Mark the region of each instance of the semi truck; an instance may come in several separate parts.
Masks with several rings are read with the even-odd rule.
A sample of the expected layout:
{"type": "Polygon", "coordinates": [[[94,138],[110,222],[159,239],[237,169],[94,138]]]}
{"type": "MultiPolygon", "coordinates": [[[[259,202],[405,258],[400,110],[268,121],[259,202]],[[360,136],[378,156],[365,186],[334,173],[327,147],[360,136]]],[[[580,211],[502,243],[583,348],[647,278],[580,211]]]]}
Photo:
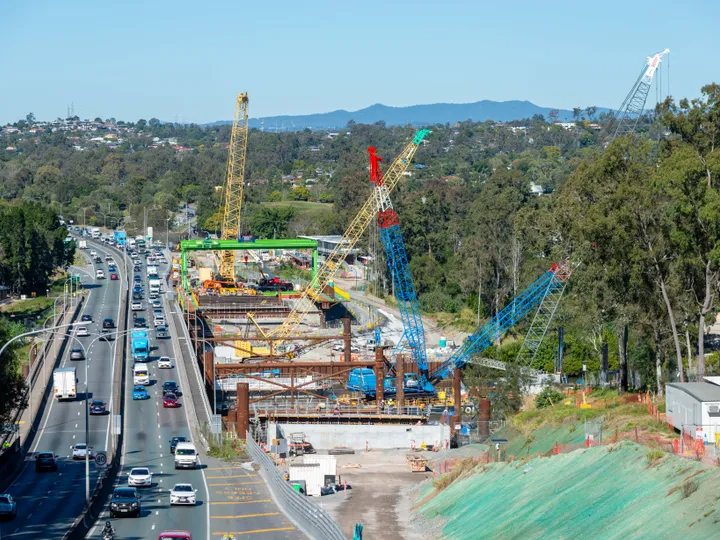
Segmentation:
{"type": "Polygon", "coordinates": [[[147,331],[143,330],[134,330],[131,334],[131,344],[133,358],[135,362],[146,362],[149,354],[149,343],[147,331]]]}
{"type": "Polygon", "coordinates": [[[53,377],[54,395],[57,400],[72,400],[76,399],[77,392],[76,391],[78,381],[75,367],[66,367],[64,368],[59,368],[53,371],[53,377]]]}

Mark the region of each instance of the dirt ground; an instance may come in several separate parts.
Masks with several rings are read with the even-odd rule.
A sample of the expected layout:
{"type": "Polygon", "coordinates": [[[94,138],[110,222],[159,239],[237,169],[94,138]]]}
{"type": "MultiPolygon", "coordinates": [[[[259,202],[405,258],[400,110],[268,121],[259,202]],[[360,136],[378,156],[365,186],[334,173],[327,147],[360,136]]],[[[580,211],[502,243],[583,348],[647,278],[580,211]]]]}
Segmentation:
{"type": "Polygon", "coordinates": [[[375,539],[389,539],[420,540],[427,537],[411,519],[409,491],[427,478],[432,478],[432,472],[412,473],[404,458],[408,450],[376,450],[368,452],[358,452],[352,455],[337,456],[337,469],[342,481],[353,487],[345,493],[341,491],[331,495],[313,499],[319,503],[340,525],[347,537],[352,538],[355,523],[363,523],[363,537],[375,539]],[[359,468],[344,468],[344,465],[358,465],[359,468]]]}

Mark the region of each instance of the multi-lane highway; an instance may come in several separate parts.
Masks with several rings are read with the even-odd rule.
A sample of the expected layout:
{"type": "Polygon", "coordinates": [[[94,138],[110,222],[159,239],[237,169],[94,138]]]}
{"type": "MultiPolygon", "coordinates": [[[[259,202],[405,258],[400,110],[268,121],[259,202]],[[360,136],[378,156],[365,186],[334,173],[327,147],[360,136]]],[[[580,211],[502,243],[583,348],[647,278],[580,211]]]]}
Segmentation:
{"type": "MultiPolygon", "coordinates": [[[[148,467],[153,474],[152,487],[140,488],[142,513],[140,518],[124,518],[110,519],[107,511],[101,516],[89,537],[99,538],[104,521],[111,520],[116,533],[116,538],[129,539],[157,538],[162,530],[185,530],[191,532],[193,540],[208,538],[209,522],[208,494],[204,468],[175,470],[169,442],[173,436],[185,436],[190,440],[194,435],[190,428],[186,410],[183,406],[186,398],[182,394],[186,389],[180,387],[180,409],[163,408],[162,397],[162,386],[165,381],[173,380],[180,384],[176,358],[176,335],[166,339],[156,339],[153,325],[152,308],[149,304],[145,264],[138,273],[142,278],[145,297],[142,301],[143,311],[135,313],[148,321],[151,350],[148,365],[150,373],[151,385],[146,387],[151,399],[141,400],[132,400],[132,359],[128,360],[125,394],[123,466],[118,482],[119,486],[127,486],[127,475],[133,467],[148,467]],[[191,483],[197,491],[197,506],[170,506],[169,490],[177,483],[191,483]],[[172,369],[158,369],[158,358],[162,356],[169,356],[172,360],[172,369]]],[[[159,275],[166,276],[167,266],[161,264],[159,275]]],[[[167,309],[166,295],[161,293],[164,313],[167,309]]]]}
{"type": "MultiPolygon", "coordinates": [[[[19,476],[7,490],[17,499],[18,517],[10,522],[0,522],[0,539],[62,538],[76,517],[80,515],[85,505],[85,462],[71,460],[73,445],[85,442],[85,410],[89,399],[102,399],[112,412],[111,395],[114,360],[114,342],[96,341],[104,318],[111,318],[118,324],[120,308],[120,296],[126,284],[121,265],[119,269],[121,279],[114,281],[108,279],[94,280],[95,268],[88,266],[82,281],[87,294],[81,314],[92,315],[92,322],[86,323],[90,336],[71,339],[61,363],[63,367],[76,366],[79,381],[77,399],[70,402],[58,402],[53,399],[46,408],[28,460],[19,476]],[[52,452],[59,456],[57,472],[36,472],[32,457],[39,452],[52,452]],[[74,361],[69,359],[69,348],[80,346],[77,340],[81,341],[87,350],[87,360],[74,361]],[[88,396],[85,395],[85,365],[88,361],[88,396]]],[[[109,449],[111,443],[110,424],[111,415],[89,417],[89,443],[97,452],[109,449]]],[[[112,251],[97,246],[96,250],[104,262],[94,266],[108,272],[104,256],[112,251]]],[[[90,463],[90,485],[93,490],[99,469],[90,463]]]]}

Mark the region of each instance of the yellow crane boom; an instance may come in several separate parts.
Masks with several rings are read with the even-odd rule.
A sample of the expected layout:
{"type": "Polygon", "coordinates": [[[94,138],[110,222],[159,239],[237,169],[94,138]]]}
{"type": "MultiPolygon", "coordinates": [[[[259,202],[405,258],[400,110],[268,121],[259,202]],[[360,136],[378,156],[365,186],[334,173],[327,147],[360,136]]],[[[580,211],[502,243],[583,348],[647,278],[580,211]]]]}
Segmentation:
{"type": "MultiPolygon", "coordinates": [[[[309,311],[312,305],[308,298],[316,298],[315,288],[321,294],[332,280],[345,254],[353,248],[367,229],[373,219],[377,219],[377,207],[374,192],[366,201],[343,235],[342,239],[320,267],[313,282],[303,291],[302,295],[283,324],[270,333],[274,337],[284,338],[291,334],[309,311]]],[[[383,177],[388,193],[394,189],[409,165],[420,143],[430,131],[425,129],[417,132],[412,140],[394,160],[384,173],[383,177]]]]}
{"type": "MultiPolygon", "coordinates": [[[[243,197],[248,135],[248,93],[239,93],[236,99],[235,114],[232,127],[229,149],[227,174],[224,193],[224,206],[221,239],[226,240],[237,240],[240,234],[241,216],[243,197]]],[[[230,249],[217,253],[220,262],[219,272],[223,280],[235,281],[235,252],[230,249]]]]}

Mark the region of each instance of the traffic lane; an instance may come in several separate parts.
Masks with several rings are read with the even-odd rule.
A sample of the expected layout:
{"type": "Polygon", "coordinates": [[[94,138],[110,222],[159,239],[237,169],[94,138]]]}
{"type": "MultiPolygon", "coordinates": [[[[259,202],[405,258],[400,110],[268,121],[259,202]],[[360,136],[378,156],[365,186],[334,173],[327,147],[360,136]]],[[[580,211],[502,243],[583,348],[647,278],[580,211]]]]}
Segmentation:
{"type": "Polygon", "coordinates": [[[233,464],[209,457],[204,457],[207,464],[205,471],[210,493],[211,538],[221,538],[228,533],[237,536],[253,535],[265,539],[301,539],[306,538],[277,506],[274,502],[264,481],[257,472],[245,468],[238,464],[233,464]]]}
{"type": "MultiPolygon", "coordinates": [[[[71,338],[60,365],[64,367],[73,366],[78,369],[78,400],[71,402],[58,402],[54,400],[50,403],[32,452],[51,451],[59,456],[59,473],[35,473],[33,462],[29,459],[20,476],[11,487],[18,501],[19,518],[32,519],[32,527],[22,527],[17,533],[19,538],[33,533],[36,526],[64,531],[84,507],[85,467],[84,462],[71,462],[71,449],[74,444],[85,441],[85,429],[84,414],[86,403],[84,392],[84,361],[69,361],[69,349],[78,346],[78,339],[87,344],[86,338],[71,338]],[[42,500],[44,504],[38,505],[37,500],[42,500]]],[[[120,285],[108,287],[96,283],[90,288],[81,312],[92,315],[95,322],[87,325],[92,330],[91,324],[96,323],[119,304],[115,299],[120,285]]],[[[95,440],[105,441],[107,432],[107,423],[101,421],[100,426],[90,420],[90,445],[95,444],[95,440]]],[[[90,472],[90,484],[94,487],[98,473],[93,462],[90,472]]],[[[99,373],[107,372],[103,366],[99,373]]]]}
{"type": "MultiPolygon", "coordinates": [[[[53,398],[41,423],[42,428],[33,446],[33,453],[50,451],[59,456],[57,473],[51,472],[35,473],[33,459],[27,460],[23,470],[9,490],[18,502],[18,519],[28,524],[7,536],[21,538],[35,533],[35,527],[65,530],[84,507],[84,483],[85,475],[84,464],[72,464],[70,458],[72,444],[84,441],[84,401],[58,402],[53,398]],[[79,488],[80,498],[71,495],[79,488]],[[59,491],[63,492],[63,497],[57,497],[53,494],[59,491]],[[40,499],[44,504],[37,504],[40,499]]],[[[102,296],[99,289],[95,289],[88,296],[81,311],[82,315],[89,310],[99,308],[102,303],[102,296]]],[[[76,339],[71,339],[60,364],[63,368],[72,365],[83,368],[84,361],[69,361],[69,349],[77,345],[76,339]]],[[[91,484],[98,477],[93,464],[91,471],[91,484]]],[[[82,400],[83,396],[79,394],[78,398],[82,400]]]]}
{"type": "MultiPolygon", "coordinates": [[[[203,481],[199,470],[174,470],[174,459],[169,449],[169,441],[173,435],[191,436],[182,409],[163,409],[162,404],[162,383],[171,378],[165,374],[174,370],[158,370],[156,358],[161,355],[167,355],[168,344],[160,340],[157,350],[153,352],[153,357],[148,364],[154,384],[147,388],[151,399],[132,402],[132,392],[130,387],[128,394],[126,441],[124,466],[118,485],[127,485],[127,475],[133,467],[147,466],[153,473],[153,488],[141,488],[142,504],[142,519],[112,519],[118,538],[145,538],[164,530],[175,529],[189,530],[194,538],[205,538],[207,534],[204,527],[203,500],[200,496],[195,507],[170,507],[169,491],[177,483],[190,483],[197,487],[203,481]]],[[[99,526],[108,518],[107,514],[98,519],[99,526]]],[[[93,534],[98,537],[101,531],[98,527],[93,534]]]]}

